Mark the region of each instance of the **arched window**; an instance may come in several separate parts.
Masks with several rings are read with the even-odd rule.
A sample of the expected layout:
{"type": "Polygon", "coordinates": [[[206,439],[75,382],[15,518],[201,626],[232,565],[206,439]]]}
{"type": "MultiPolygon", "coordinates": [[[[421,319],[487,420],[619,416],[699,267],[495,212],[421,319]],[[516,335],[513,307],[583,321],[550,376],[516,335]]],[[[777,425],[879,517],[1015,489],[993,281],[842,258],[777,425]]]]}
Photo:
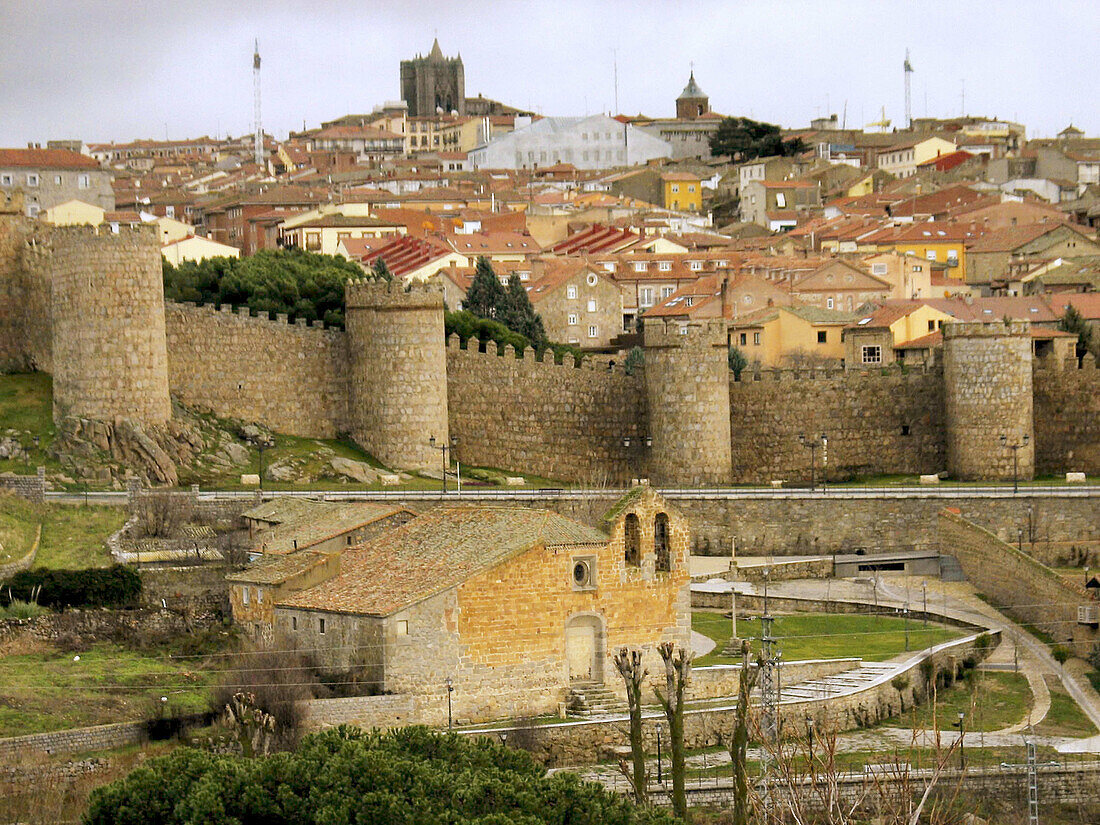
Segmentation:
{"type": "Polygon", "coordinates": [[[641,559],[640,536],[640,524],[636,514],[631,513],[626,515],[624,529],[625,561],[628,566],[640,567],[641,559]]]}
{"type": "Polygon", "coordinates": [[[657,572],[671,572],[671,562],[668,515],[662,512],[657,514],[654,521],[654,538],[655,566],[657,572]]]}

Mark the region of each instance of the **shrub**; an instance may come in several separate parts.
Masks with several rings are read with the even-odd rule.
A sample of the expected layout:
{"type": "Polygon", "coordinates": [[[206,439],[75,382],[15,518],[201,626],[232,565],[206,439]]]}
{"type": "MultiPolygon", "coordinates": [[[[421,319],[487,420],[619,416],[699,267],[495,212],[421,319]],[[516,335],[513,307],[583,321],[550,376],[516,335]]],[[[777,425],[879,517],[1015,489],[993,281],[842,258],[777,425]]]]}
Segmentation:
{"type": "Polygon", "coordinates": [[[214,691],[211,698],[211,710],[216,716],[221,716],[236,694],[244,692],[251,696],[251,705],[274,718],[275,728],[274,735],[277,746],[292,747],[296,744],[304,717],[304,709],[301,703],[314,697],[316,688],[320,687],[312,670],[302,655],[292,652],[261,651],[243,651],[237,658],[233,667],[227,672],[223,681],[214,691]]]}
{"type": "Polygon", "coordinates": [[[115,565],[107,568],[92,568],[80,570],[56,570],[43,568],[17,573],[8,580],[0,592],[0,596],[8,605],[17,600],[33,601],[33,592],[38,589],[38,604],[57,609],[72,607],[132,607],[137,605],[142,587],[140,576],[131,568],[121,565],[115,565]]]}
{"type": "Polygon", "coordinates": [[[32,601],[27,601],[19,599],[12,599],[10,603],[5,607],[0,607],[0,619],[29,619],[34,618],[48,612],[48,609],[32,601]]]}

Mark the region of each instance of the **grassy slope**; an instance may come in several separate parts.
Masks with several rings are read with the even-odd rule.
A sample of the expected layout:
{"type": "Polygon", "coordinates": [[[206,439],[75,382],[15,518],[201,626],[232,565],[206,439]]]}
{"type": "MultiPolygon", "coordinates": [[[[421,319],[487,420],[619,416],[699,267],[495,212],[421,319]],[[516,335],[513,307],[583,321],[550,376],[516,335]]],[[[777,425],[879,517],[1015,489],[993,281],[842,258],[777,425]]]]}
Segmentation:
{"type": "Polygon", "coordinates": [[[0,661],[0,736],[11,736],[76,727],[150,718],[160,713],[175,714],[206,710],[213,674],[205,671],[197,659],[171,660],[163,653],[143,654],[114,644],[100,643],[79,654],[48,649],[3,657],[0,661]],[[160,702],[161,695],[167,697],[167,702],[160,702]]]}
{"type": "MultiPolygon", "coordinates": [[[[870,661],[887,660],[905,651],[905,620],[900,618],[851,614],[831,615],[783,615],[775,617],[772,634],[786,661],[828,658],[861,657],[870,661]]],[[[719,612],[694,611],[692,615],[693,629],[715,640],[717,644],[715,651],[696,660],[696,666],[735,662],[732,658],[722,656],[720,652],[731,636],[731,621],[719,612]]],[[[910,650],[916,650],[963,635],[958,629],[932,624],[925,627],[917,620],[909,620],[910,650]]],[[[739,637],[752,639],[752,650],[758,650],[761,628],[759,620],[739,619],[737,624],[739,637]]]]}
{"type": "Polygon", "coordinates": [[[30,548],[37,524],[42,523],[42,539],[34,566],[71,569],[106,566],[113,562],[104,544],[107,537],[125,523],[126,513],[123,508],[56,505],[34,505],[11,494],[0,494],[0,543],[4,543],[5,551],[0,556],[0,563],[7,561],[6,552],[20,558],[30,548]],[[11,543],[3,537],[7,534],[20,537],[11,543]]]}

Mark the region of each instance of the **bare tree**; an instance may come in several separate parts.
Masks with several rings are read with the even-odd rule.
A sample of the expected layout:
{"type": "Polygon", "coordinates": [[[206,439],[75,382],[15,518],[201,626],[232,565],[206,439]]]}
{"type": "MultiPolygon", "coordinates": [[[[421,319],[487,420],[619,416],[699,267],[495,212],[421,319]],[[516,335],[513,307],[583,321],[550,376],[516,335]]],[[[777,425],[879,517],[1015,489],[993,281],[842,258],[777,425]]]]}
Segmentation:
{"type": "Polygon", "coordinates": [[[227,725],[235,730],[244,756],[267,755],[275,738],[275,717],[256,706],[256,697],[253,693],[235,692],[225,707],[224,720],[227,725]]]}
{"type": "Polygon", "coordinates": [[[634,788],[635,801],[640,805],[645,804],[647,797],[646,755],[644,745],[642,725],[642,704],[641,700],[642,686],[649,671],[643,668],[641,651],[623,647],[615,655],[614,660],[617,670],[625,681],[630,720],[630,741],[633,764],[633,771],[629,774],[624,763],[620,766],[628,776],[634,788]]]}
{"type": "Polygon", "coordinates": [[[658,645],[658,651],[664,663],[666,688],[664,692],[656,688],[655,693],[668,721],[671,750],[671,771],[673,779],[672,803],[675,815],[686,821],[688,816],[685,784],[684,717],[683,695],[690,675],[692,652],[682,647],[677,650],[673,642],[665,642],[658,645]]]}
{"type": "Polygon", "coordinates": [[[739,677],[738,699],[734,719],[734,728],[730,737],[726,744],[730,757],[734,783],[734,808],[732,825],[748,825],[751,803],[747,767],[747,750],[749,738],[751,694],[759,677],[762,655],[758,657],[757,665],[754,669],[749,666],[749,642],[742,639],[741,648],[742,665],[739,677]]]}
{"type": "Polygon", "coordinates": [[[169,538],[177,535],[179,531],[193,516],[193,506],[189,496],[166,491],[151,492],[146,490],[138,496],[134,506],[134,511],[137,517],[140,534],[145,537],[156,538],[169,538]]]}

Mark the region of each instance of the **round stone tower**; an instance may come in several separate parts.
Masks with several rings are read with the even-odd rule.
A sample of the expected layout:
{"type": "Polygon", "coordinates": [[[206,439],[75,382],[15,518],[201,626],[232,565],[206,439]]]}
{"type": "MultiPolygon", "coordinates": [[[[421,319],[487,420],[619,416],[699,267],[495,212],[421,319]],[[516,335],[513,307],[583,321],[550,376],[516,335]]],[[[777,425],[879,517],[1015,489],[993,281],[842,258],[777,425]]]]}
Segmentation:
{"type": "Polygon", "coordinates": [[[645,352],[645,372],[651,445],[649,455],[649,474],[656,485],[708,486],[729,484],[732,472],[728,352],[727,334],[724,321],[682,324],[650,320],[644,326],[645,352]]]}
{"type": "Polygon", "coordinates": [[[991,323],[971,322],[945,323],[943,327],[943,356],[948,472],[959,480],[1001,480],[1013,478],[1015,452],[1019,479],[1032,479],[1034,474],[1033,392],[1032,387],[1032,347],[1028,321],[998,322],[991,323]]]}
{"type": "Polygon", "coordinates": [[[420,470],[439,470],[443,459],[439,449],[428,444],[433,435],[438,446],[449,443],[446,356],[442,291],[438,284],[414,284],[407,289],[399,283],[356,280],[346,285],[346,325],[349,351],[350,417],[352,438],[386,466],[420,470]]]}
{"type": "Polygon", "coordinates": [[[146,425],[162,425],[171,417],[166,349],[165,314],[160,246],[153,227],[121,228],[116,234],[105,227],[57,227],[40,236],[47,248],[43,257],[51,272],[53,391],[53,414],[56,422],[68,415],[104,421],[127,419],[146,425]]]}

